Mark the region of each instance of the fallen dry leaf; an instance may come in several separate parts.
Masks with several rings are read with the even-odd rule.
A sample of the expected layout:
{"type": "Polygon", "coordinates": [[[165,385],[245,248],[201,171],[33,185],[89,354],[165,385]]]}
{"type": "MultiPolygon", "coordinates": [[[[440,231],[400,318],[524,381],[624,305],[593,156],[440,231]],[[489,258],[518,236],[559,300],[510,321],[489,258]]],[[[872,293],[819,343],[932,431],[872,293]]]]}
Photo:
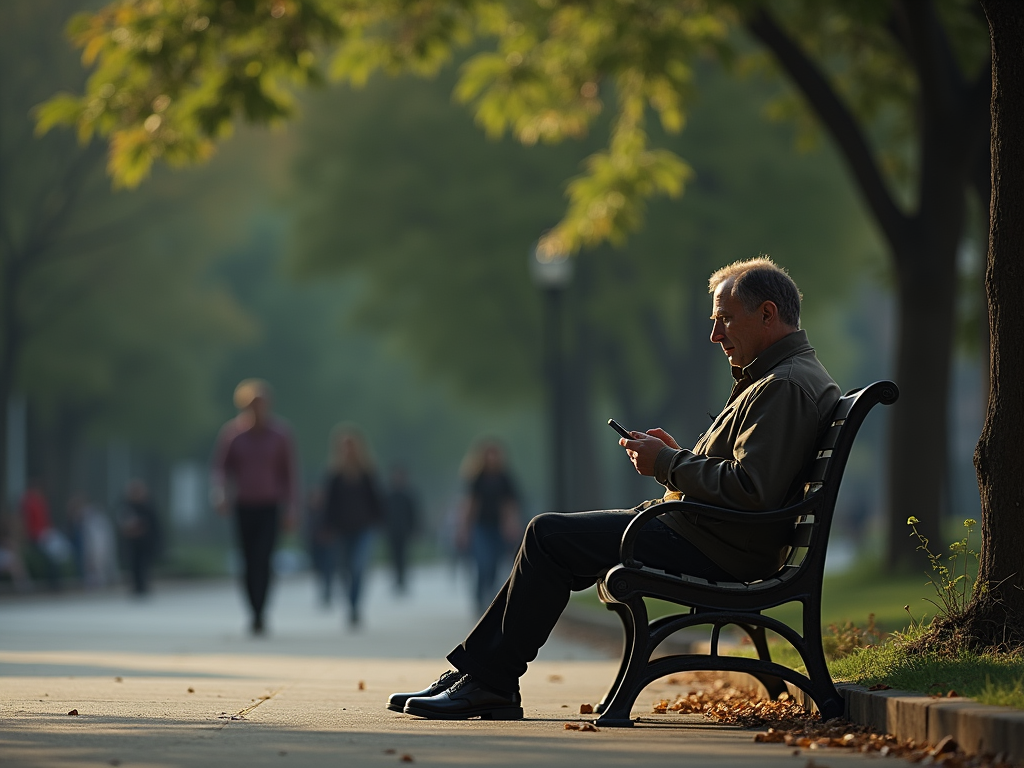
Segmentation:
{"type": "Polygon", "coordinates": [[[580,714],[594,714],[594,709],[592,705],[588,703],[580,704],[580,708],[579,710],[580,714]]]}
{"type": "Polygon", "coordinates": [[[413,763],[414,761],[413,757],[409,754],[403,754],[400,759],[401,762],[408,763],[413,763]]]}
{"type": "Polygon", "coordinates": [[[187,690],[188,693],[195,693],[195,689],[193,687],[189,687],[187,690]]]}
{"type": "Polygon", "coordinates": [[[556,674],[550,674],[548,680],[549,682],[554,683],[559,683],[563,681],[562,675],[556,674]]]}
{"type": "Polygon", "coordinates": [[[365,682],[361,680],[358,682],[357,689],[361,691],[365,690],[365,682]]]}
{"type": "Polygon", "coordinates": [[[70,716],[77,716],[79,715],[79,711],[77,709],[73,709],[67,713],[70,716]]]}
{"type": "MultiPolygon", "coordinates": [[[[723,681],[713,683],[708,679],[697,679],[690,684],[703,687],[678,696],[674,700],[662,699],[652,706],[656,713],[702,714],[708,719],[718,722],[765,729],[753,736],[756,742],[785,744],[793,755],[799,755],[802,749],[818,750],[836,748],[878,756],[901,757],[911,762],[941,764],[946,768],[1013,768],[1004,755],[967,756],[952,739],[945,739],[934,746],[909,740],[900,741],[890,734],[880,734],[838,718],[822,723],[817,713],[809,714],[793,701],[770,701],[758,698],[756,691],[736,689],[723,681]]],[[[810,760],[806,766],[825,767],[810,760]]]]}
{"type": "Polygon", "coordinates": [[[581,723],[577,722],[568,722],[564,724],[564,730],[588,732],[597,732],[600,730],[592,724],[588,722],[581,723]]]}
{"type": "Polygon", "coordinates": [[[955,690],[951,690],[947,692],[946,697],[949,698],[959,697],[960,695],[955,690]]]}

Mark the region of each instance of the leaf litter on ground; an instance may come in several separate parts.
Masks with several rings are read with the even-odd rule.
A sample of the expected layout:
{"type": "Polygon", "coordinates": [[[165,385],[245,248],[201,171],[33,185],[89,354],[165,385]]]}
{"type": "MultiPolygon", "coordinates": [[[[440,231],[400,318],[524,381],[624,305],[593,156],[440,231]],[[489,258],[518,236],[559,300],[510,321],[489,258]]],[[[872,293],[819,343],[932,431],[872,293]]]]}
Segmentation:
{"type": "Polygon", "coordinates": [[[699,714],[711,721],[752,729],[763,729],[754,736],[755,742],[784,744],[797,750],[837,748],[880,756],[900,757],[915,763],[942,765],[948,768],[1015,768],[1005,755],[967,755],[952,738],[948,736],[936,745],[910,740],[900,741],[890,734],[879,734],[866,727],[838,718],[822,722],[817,712],[811,713],[785,693],[779,700],[764,699],[755,689],[737,687],[711,675],[696,675],[685,684],[675,677],[667,681],[674,685],[689,684],[689,692],[677,695],[673,700],[661,699],[653,704],[653,713],[699,714]]]}

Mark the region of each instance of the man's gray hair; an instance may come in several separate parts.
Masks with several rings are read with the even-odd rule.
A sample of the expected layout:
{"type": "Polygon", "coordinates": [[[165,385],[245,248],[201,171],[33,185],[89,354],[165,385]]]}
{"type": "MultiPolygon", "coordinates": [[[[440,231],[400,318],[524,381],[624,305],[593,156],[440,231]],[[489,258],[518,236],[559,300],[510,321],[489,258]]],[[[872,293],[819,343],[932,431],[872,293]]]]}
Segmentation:
{"type": "Polygon", "coordinates": [[[799,329],[802,296],[796,284],[785,269],[777,265],[766,255],[751,259],[737,261],[716,271],[709,279],[709,292],[712,293],[724,282],[732,279],[731,294],[739,299],[748,312],[754,312],[764,301],[772,301],[778,309],[780,319],[786,324],[799,329]]]}

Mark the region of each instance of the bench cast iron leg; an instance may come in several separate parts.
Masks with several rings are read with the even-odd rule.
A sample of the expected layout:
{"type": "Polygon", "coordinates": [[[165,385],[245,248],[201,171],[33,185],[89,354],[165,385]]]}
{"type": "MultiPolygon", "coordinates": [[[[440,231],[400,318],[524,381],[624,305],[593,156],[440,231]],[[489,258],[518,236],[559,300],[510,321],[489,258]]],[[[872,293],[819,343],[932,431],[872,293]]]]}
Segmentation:
{"type": "Polygon", "coordinates": [[[820,603],[820,595],[804,606],[803,636],[804,640],[804,657],[808,675],[812,685],[812,696],[819,710],[823,721],[843,716],[845,712],[845,701],[834,685],[824,657],[821,634],[820,603]]]}
{"type": "Polygon", "coordinates": [[[622,659],[615,679],[608,691],[595,709],[596,714],[603,714],[617,691],[625,674],[635,636],[632,616],[627,606],[620,603],[607,603],[607,608],[615,612],[622,621],[624,637],[622,659]]]}
{"type": "Polygon", "coordinates": [[[633,633],[633,639],[624,668],[620,670],[621,678],[611,699],[607,704],[601,717],[596,721],[598,726],[611,727],[630,727],[634,725],[630,715],[633,704],[643,688],[643,678],[651,655],[650,634],[647,611],[642,598],[636,597],[624,605],[629,610],[633,633]]]}

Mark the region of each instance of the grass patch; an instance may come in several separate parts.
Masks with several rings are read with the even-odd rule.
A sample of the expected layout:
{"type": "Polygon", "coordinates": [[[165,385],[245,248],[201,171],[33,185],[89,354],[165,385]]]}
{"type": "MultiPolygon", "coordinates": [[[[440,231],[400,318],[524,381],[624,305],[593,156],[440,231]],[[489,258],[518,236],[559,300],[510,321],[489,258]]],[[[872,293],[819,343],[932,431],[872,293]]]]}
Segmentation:
{"type": "Polygon", "coordinates": [[[949,654],[910,652],[904,645],[923,635],[927,627],[918,626],[903,634],[895,635],[880,645],[858,649],[848,656],[829,662],[829,668],[834,680],[870,685],[881,684],[892,688],[942,696],[954,691],[957,695],[970,697],[981,703],[1014,707],[1024,710],[1024,654],[980,653],[965,651],[949,654]]]}

